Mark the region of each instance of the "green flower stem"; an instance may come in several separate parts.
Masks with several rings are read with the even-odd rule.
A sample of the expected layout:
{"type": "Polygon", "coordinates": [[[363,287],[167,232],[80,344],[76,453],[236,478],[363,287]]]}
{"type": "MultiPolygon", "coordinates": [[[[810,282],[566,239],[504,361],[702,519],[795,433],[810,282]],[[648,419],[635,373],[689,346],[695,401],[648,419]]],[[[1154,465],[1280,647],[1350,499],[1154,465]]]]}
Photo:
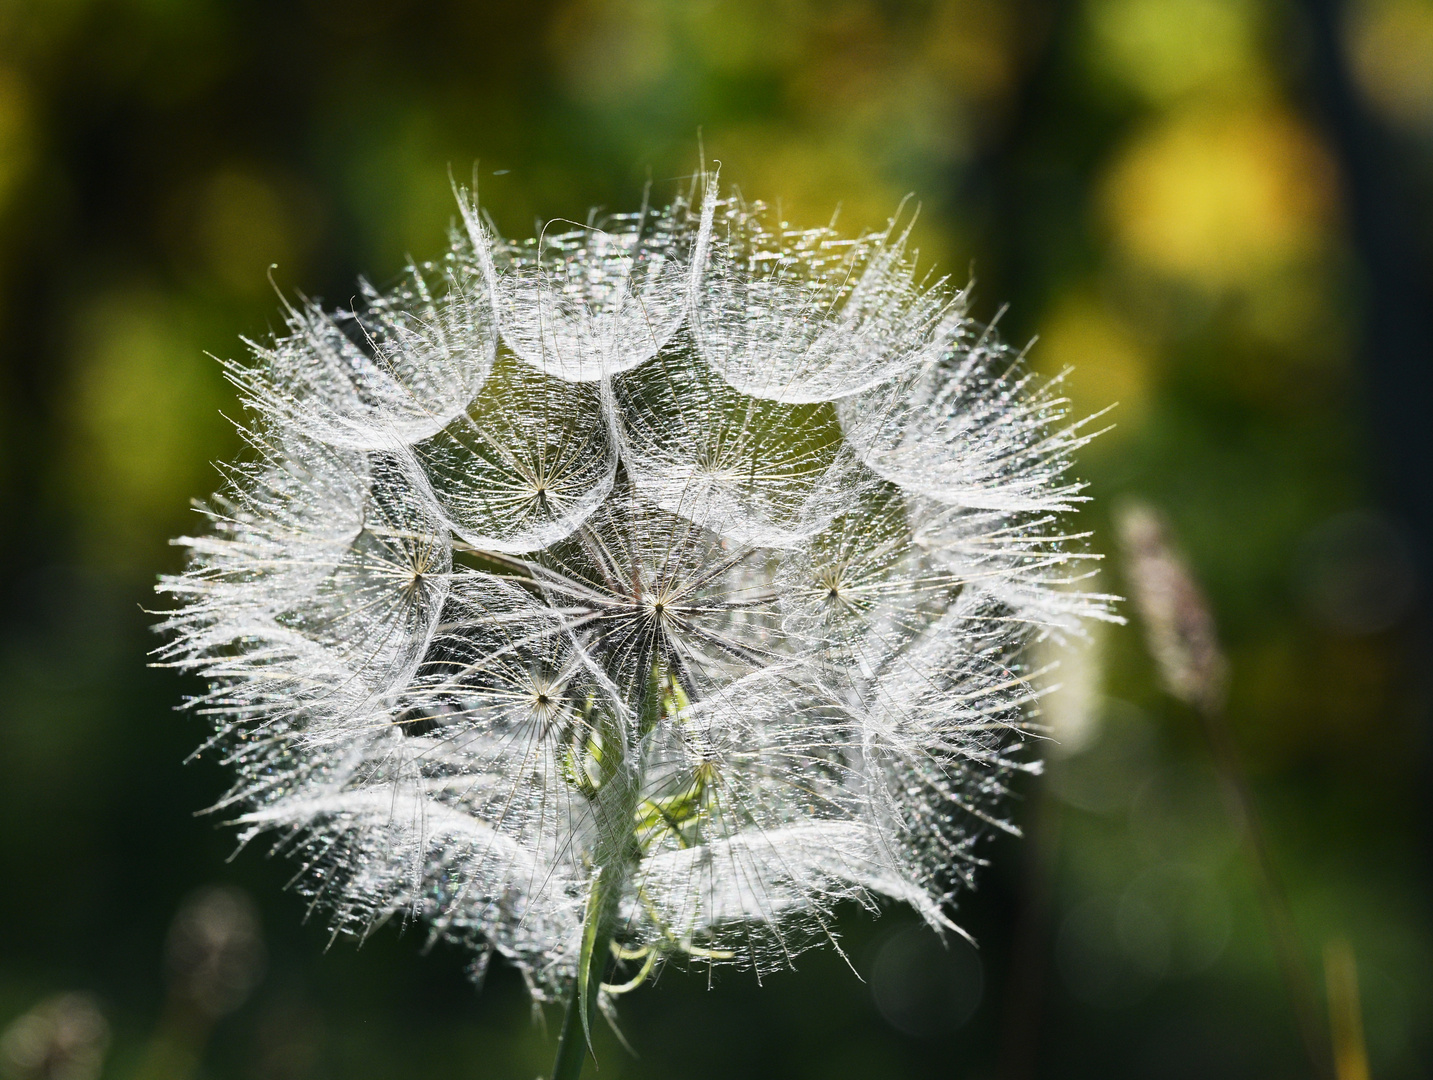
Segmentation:
{"type": "MultiPolygon", "coordinates": [[[[568,1001],[552,1073],[552,1080],[579,1080],[589,1049],[587,1035],[583,1030],[582,1018],[581,981],[574,978],[571,994],[568,1001]]],[[[588,997],[586,1012],[591,1017],[596,1011],[598,994],[610,961],[610,936],[600,934],[597,946],[593,951],[587,989],[588,997]]]]}
{"type": "MultiPolygon", "coordinates": [[[[619,730],[608,730],[603,740],[602,779],[596,790],[587,795],[601,820],[611,824],[595,853],[598,869],[594,876],[586,917],[598,929],[589,939],[584,925],[584,946],[566,1010],[551,1080],[578,1080],[590,1048],[590,1023],[596,1014],[601,987],[613,961],[611,946],[623,884],[642,856],[637,834],[637,803],[645,761],[639,745],[635,762],[625,761],[627,748],[619,730]]],[[[664,708],[664,686],[669,688],[670,678],[655,660],[638,667],[650,671],[635,701],[641,739],[656,726],[664,708]]]]}

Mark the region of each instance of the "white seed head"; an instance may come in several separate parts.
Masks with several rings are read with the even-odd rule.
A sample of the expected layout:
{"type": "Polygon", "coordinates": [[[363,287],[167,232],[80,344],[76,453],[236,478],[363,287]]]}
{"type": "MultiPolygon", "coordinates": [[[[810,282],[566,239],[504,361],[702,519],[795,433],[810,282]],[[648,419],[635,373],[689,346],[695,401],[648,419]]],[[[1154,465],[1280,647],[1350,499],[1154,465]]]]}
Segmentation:
{"type": "Polygon", "coordinates": [[[207,509],[209,532],[189,539],[190,569],[159,586],[178,601],[160,658],[209,681],[193,708],[212,718],[236,783],[224,799],[249,837],[268,832],[304,865],[303,885],[344,930],[360,934],[395,915],[423,920],[440,936],[510,960],[544,1001],[571,983],[583,951],[583,925],[599,907],[622,956],[774,966],[828,933],[833,903],[896,898],[944,928],[979,862],[978,841],[997,827],[1010,774],[1035,765],[1020,754],[1039,689],[1025,655],[1031,642],[1109,615],[1108,598],[1079,591],[1085,555],[1062,522],[1082,496],[1065,471],[1085,435],[1054,391],[1025,372],[1021,358],[965,316],[964,294],[917,279],[899,227],[849,240],[830,229],[799,231],[707,180],[665,209],[546,229],[536,241],[497,238],[464,195],[449,257],[339,316],[308,303],[290,310],[287,333],[229,370],[255,417],[246,433],[253,452],[207,509]]]}

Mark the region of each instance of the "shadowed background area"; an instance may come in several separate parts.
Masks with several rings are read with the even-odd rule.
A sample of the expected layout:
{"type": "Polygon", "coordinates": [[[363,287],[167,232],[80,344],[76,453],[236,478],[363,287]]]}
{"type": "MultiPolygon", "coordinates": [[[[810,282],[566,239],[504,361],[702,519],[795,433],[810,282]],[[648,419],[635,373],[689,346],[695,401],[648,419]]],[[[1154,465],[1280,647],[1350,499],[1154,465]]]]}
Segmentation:
{"type": "MultiPolygon", "coordinates": [[[[219,762],[185,762],[204,725],[170,708],[196,686],[145,665],[155,576],[180,564],[167,538],[197,527],[189,502],[218,486],[212,462],[238,455],[237,404],[215,361],[279,326],[276,288],[345,305],[361,273],[381,284],[440,250],[454,209],[449,176],[473,182],[499,229],[523,236],[539,221],[665,198],[708,157],[747,195],[779,202],[793,224],[877,228],[914,192],[923,265],[977,283],[975,314],[1024,344],[1040,372],[1062,372],[1074,412],[1117,404],[1111,429],[1082,455],[1096,549],[1114,551],[1110,511],[1137,497],[1165,511],[1211,599],[1232,667],[1228,721],[1263,814],[1302,950],[1318,987],[1356,985],[1369,1067],[1378,1080],[1427,1075],[1433,1002],[1429,700],[1430,371],[1433,367],[1433,0],[585,0],[407,5],[388,0],[0,0],[0,1075],[59,1079],[533,1077],[549,1067],[557,1015],[535,1026],[517,975],[496,965],[479,992],[463,979],[464,957],[390,925],[362,945],[334,942],[285,884],[296,868],[257,849],[233,855],[233,833],[200,812],[226,785],[219,762]]],[[[672,970],[621,1004],[631,1055],[605,1029],[596,1036],[602,1077],[1290,1077],[1310,1075],[1254,886],[1191,711],[1162,694],[1135,624],[1097,632],[1067,660],[1047,707],[1049,772],[1012,811],[1028,838],[992,843],[983,887],[960,912],[980,946],[939,945],[908,911],[844,913],[845,960],[828,949],[767,980],[672,970]]],[[[1127,592],[1118,558],[1108,559],[1101,586],[1127,592]]]]}

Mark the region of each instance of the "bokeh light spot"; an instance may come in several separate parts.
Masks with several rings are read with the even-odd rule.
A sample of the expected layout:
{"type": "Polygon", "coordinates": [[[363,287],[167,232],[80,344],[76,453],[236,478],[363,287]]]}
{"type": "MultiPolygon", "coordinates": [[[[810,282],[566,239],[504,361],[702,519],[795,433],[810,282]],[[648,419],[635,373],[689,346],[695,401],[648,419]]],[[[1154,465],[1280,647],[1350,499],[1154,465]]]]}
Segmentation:
{"type": "Polygon", "coordinates": [[[1411,540],[1399,525],[1380,513],[1364,510],[1341,513],[1316,526],[1302,542],[1296,568],[1296,586],[1310,615],[1322,627],[1339,634],[1355,636],[1377,633],[1397,624],[1417,600],[1420,590],[1418,564],[1411,540]]]}
{"type": "Polygon", "coordinates": [[[952,934],[943,943],[928,926],[921,924],[901,928],[885,938],[876,953],[869,975],[872,996],[884,1020],[907,1035],[929,1038],[953,1032],[967,1023],[981,1002],[984,983],[981,961],[972,944],[952,934]]]}
{"type": "Polygon", "coordinates": [[[85,522],[84,543],[103,564],[123,563],[151,541],[156,521],[171,521],[190,499],[214,484],[202,467],[227,425],[217,411],[227,404],[219,365],[204,355],[192,329],[192,320],[151,294],[139,291],[115,293],[98,299],[81,316],[71,403],[75,459],[68,473],[75,504],[85,522]]]}
{"type": "Polygon", "coordinates": [[[1105,211],[1116,243],[1128,258],[1160,273],[1209,290],[1245,287],[1318,251],[1325,237],[1334,185],[1333,170],[1320,144],[1302,123],[1278,111],[1211,113],[1196,111],[1177,114],[1134,139],[1110,171],[1105,191],[1105,211]]]}
{"type": "Polygon", "coordinates": [[[1423,134],[1433,133],[1433,0],[1364,0],[1352,6],[1346,29],[1346,45],[1359,86],[1372,104],[1389,120],[1423,134]]]}
{"type": "Polygon", "coordinates": [[[1109,448],[1098,444],[1119,442],[1139,429],[1149,411],[1155,360],[1131,326],[1094,298],[1075,294],[1060,302],[1053,313],[1044,320],[1041,337],[1032,354],[1042,372],[1053,375],[1071,368],[1060,388],[1070,398],[1074,413],[1079,417],[1116,405],[1111,420],[1115,426],[1097,442],[1096,449],[1101,452],[1109,448]]]}
{"type": "Polygon", "coordinates": [[[202,259],[209,276],[223,287],[238,295],[252,295],[268,290],[267,268],[275,264],[291,269],[293,260],[300,254],[307,229],[302,228],[287,201],[274,184],[252,171],[227,167],[213,174],[201,193],[196,233],[202,259]]]}
{"type": "Polygon", "coordinates": [[[1156,104],[1196,91],[1229,95],[1253,91],[1264,81],[1256,47],[1258,8],[1249,0],[1098,0],[1087,7],[1093,63],[1108,75],[1156,104]]]}

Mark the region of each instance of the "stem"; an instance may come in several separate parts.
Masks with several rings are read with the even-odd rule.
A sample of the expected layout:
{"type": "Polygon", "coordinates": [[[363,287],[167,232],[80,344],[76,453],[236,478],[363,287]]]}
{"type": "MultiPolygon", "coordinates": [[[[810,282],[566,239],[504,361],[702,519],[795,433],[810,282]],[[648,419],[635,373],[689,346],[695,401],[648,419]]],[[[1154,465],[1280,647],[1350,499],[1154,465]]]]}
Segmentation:
{"type": "MultiPolygon", "coordinates": [[[[579,1080],[589,1047],[581,1025],[580,981],[575,978],[567,1005],[551,1080],[579,1080]]],[[[601,983],[606,971],[610,950],[608,937],[604,935],[600,939],[594,953],[588,988],[588,1016],[595,1013],[601,983]]]]}
{"type": "Polygon", "coordinates": [[[1196,708],[1202,731],[1215,763],[1215,770],[1228,808],[1239,829],[1253,867],[1256,884],[1281,973],[1294,1010],[1297,1025],[1315,1077],[1330,1077],[1315,988],[1303,958],[1289,905],[1270,851],[1256,804],[1220,704],[1206,702],[1196,708]]]}
{"type": "MultiPolygon", "coordinates": [[[[606,867],[606,888],[611,890],[598,910],[589,909],[588,916],[598,918],[596,940],[588,962],[586,1008],[581,998],[582,978],[575,978],[567,1005],[551,1080],[579,1080],[591,1044],[581,1018],[584,1011],[589,1020],[596,1014],[601,986],[613,962],[611,944],[617,918],[618,898],[629,869],[635,865],[640,856],[633,830],[635,809],[643,766],[640,750],[635,763],[625,758],[628,748],[624,739],[614,738],[604,746],[607,753],[623,753],[623,760],[613,763],[593,801],[599,818],[615,826],[598,845],[595,854],[598,867],[606,867]]],[[[634,702],[640,740],[656,724],[662,705],[660,672],[649,660],[638,666],[639,688],[634,702]]]]}

